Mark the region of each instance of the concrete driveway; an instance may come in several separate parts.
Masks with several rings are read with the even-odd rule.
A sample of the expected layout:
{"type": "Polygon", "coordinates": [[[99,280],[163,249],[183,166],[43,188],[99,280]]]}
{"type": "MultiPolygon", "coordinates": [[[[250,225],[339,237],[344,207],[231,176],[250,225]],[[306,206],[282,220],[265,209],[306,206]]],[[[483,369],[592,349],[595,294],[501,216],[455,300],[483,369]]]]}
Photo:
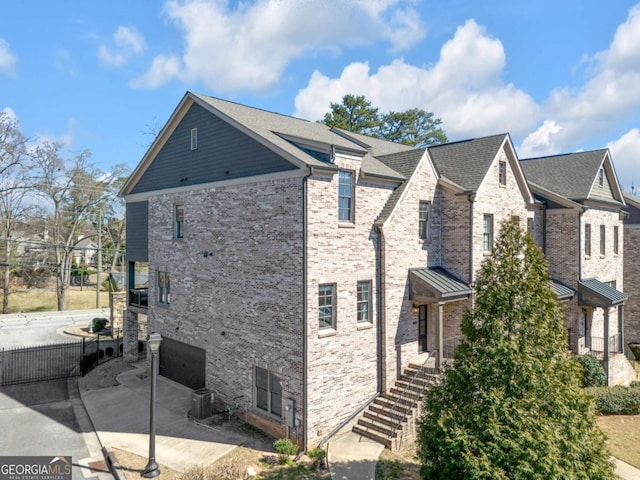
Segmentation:
{"type": "Polygon", "coordinates": [[[97,438],[85,413],[80,398],[70,398],[68,392],[68,379],[46,381],[0,387],[0,455],[34,456],[73,456],[73,479],[114,479],[108,472],[91,471],[88,467],[90,464],[99,469],[106,469],[102,452],[97,438]]]}
{"type": "MultiPolygon", "coordinates": [[[[195,424],[188,419],[187,414],[190,408],[192,390],[163,377],[158,377],[157,388],[156,423],[156,458],[158,462],[178,471],[183,471],[192,465],[206,465],[220,458],[243,442],[243,437],[195,424]]],[[[116,379],[121,385],[81,393],[83,401],[102,444],[111,448],[117,448],[131,452],[143,457],[148,457],[149,444],[150,379],[141,368],[121,373],[116,379]]]]}

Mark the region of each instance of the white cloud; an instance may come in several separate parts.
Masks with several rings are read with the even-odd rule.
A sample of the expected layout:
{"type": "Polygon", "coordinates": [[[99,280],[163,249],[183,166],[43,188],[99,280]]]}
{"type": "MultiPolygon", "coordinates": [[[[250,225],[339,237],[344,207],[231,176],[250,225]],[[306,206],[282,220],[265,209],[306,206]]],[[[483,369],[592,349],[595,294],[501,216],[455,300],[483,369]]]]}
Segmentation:
{"type": "Polygon", "coordinates": [[[640,129],[633,128],[618,139],[612,142],[608,143],[607,148],[609,148],[616,170],[618,178],[624,189],[628,190],[633,183],[637,188],[640,187],[640,129]]]}
{"type": "Polygon", "coordinates": [[[0,38],[0,74],[5,73],[11,75],[15,73],[15,66],[17,62],[17,57],[11,53],[9,45],[4,39],[0,38]]]}
{"type": "Polygon", "coordinates": [[[127,63],[132,56],[142,54],[146,48],[146,44],[144,38],[135,28],[131,27],[119,26],[114,33],[113,36],[115,47],[110,48],[103,44],[99,45],[98,50],[98,56],[103,65],[113,67],[120,67],[127,63]]]}
{"type": "MultiPolygon", "coordinates": [[[[608,49],[598,53],[589,59],[592,64],[589,76],[582,87],[576,89],[560,88],[553,91],[542,107],[544,122],[551,122],[560,128],[549,137],[548,151],[553,152],[571,150],[594,135],[607,134],[615,129],[619,120],[635,113],[640,106],[640,51],[637,47],[640,42],[640,4],[631,9],[625,22],[619,26],[608,49]]],[[[523,143],[530,145],[536,142],[537,130],[531,139],[527,138],[523,143]]]]}
{"type": "Polygon", "coordinates": [[[17,124],[19,123],[19,119],[18,119],[17,115],[13,109],[9,107],[4,107],[0,112],[0,116],[3,116],[8,119],[8,120],[17,124]]]}
{"type": "Polygon", "coordinates": [[[555,144],[555,136],[562,131],[562,127],[552,120],[545,120],[541,126],[535,131],[527,136],[518,149],[518,154],[520,158],[531,158],[553,154],[557,152],[555,144]]]}
{"type": "Polygon", "coordinates": [[[295,115],[314,120],[319,119],[328,111],[330,102],[340,102],[342,96],[349,93],[363,95],[382,111],[403,110],[416,107],[431,111],[443,120],[443,126],[450,138],[455,139],[510,131],[513,135],[522,135],[534,128],[538,117],[538,107],[528,94],[510,84],[506,84],[500,79],[506,62],[504,50],[500,41],[485,34],[484,29],[472,19],[457,29],[453,38],[442,47],[439,60],[433,67],[419,67],[408,64],[399,58],[370,74],[368,63],[353,63],[345,68],[338,78],[331,79],[318,71],[314,72],[306,87],[299,92],[295,100],[296,111],[295,115]]]}
{"type": "Polygon", "coordinates": [[[150,69],[143,75],[131,81],[129,85],[134,88],[156,88],[164,84],[179,74],[180,68],[180,62],[178,58],[174,56],[169,56],[159,55],[154,60],[150,69]]]}
{"type": "Polygon", "coordinates": [[[39,133],[35,135],[35,139],[32,145],[33,149],[46,143],[57,143],[61,144],[64,148],[68,148],[72,146],[74,139],[74,132],[76,125],[76,119],[70,118],[67,124],[67,131],[61,134],[57,135],[46,133],[39,133]]]}
{"type": "Polygon", "coordinates": [[[159,69],[157,65],[166,65],[167,58],[177,58],[174,54],[162,53],[156,59],[148,72],[132,83],[139,87],[153,88],[167,82],[173,76],[187,82],[202,82],[214,91],[228,92],[247,91],[256,92],[265,91],[277,84],[289,62],[304,55],[323,50],[335,50],[345,46],[369,45],[381,39],[388,41],[392,50],[397,51],[410,47],[423,38],[425,32],[416,11],[409,7],[401,8],[397,4],[412,3],[408,0],[348,0],[329,2],[322,0],[261,0],[239,4],[231,9],[226,2],[207,0],[168,0],[164,9],[165,16],[184,32],[185,48],[180,58],[179,69],[159,69]]]}

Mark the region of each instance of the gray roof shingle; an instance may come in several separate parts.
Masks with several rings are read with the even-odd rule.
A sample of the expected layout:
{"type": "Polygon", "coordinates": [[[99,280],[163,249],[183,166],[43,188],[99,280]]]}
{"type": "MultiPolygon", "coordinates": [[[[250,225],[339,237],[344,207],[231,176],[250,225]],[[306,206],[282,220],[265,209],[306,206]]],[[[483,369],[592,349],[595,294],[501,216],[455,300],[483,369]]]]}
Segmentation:
{"type": "Polygon", "coordinates": [[[583,200],[588,199],[595,179],[607,153],[606,149],[535,158],[523,159],[519,161],[528,181],[541,186],[555,193],[572,200],[583,200]]]}
{"type": "Polygon", "coordinates": [[[626,204],[626,210],[628,214],[624,220],[624,223],[630,225],[636,225],[640,224],[640,198],[632,194],[624,192],[624,196],[626,204]]]}
{"type": "Polygon", "coordinates": [[[481,184],[487,173],[490,166],[504,142],[508,134],[504,133],[497,135],[434,146],[428,148],[435,167],[440,175],[456,183],[466,190],[475,192],[481,184]]]}

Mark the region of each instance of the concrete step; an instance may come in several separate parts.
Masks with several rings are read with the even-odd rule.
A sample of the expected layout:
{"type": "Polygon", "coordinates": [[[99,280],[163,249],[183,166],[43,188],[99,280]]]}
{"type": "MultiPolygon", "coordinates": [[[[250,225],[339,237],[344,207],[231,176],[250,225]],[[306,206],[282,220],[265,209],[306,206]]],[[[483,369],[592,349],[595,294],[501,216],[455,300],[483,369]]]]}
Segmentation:
{"type": "Polygon", "coordinates": [[[357,423],[360,426],[372,431],[375,431],[387,437],[395,438],[398,434],[399,427],[391,426],[385,424],[377,421],[366,418],[360,418],[357,423]]]}
{"type": "Polygon", "coordinates": [[[420,401],[423,395],[424,390],[416,390],[409,388],[400,388],[396,386],[390,389],[390,396],[396,398],[400,396],[411,400],[420,401]]]}
{"type": "Polygon", "coordinates": [[[398,415],[394,418],[388,415],[386,411],[382,412],[377,412],[370,409],[363,412],[363,418],[369,419],[376,422],[384,424],[391,427],[399,425],[402,426],[407,422],[407,417],[398,415]]]}
{"type": "Polygon", "coordinates": [[[403,392],[392,388],[390,392],[386,394],[386,398],[390,400],[395,406],[395,408],[399,408],[402,406],[413,408],[419,401],[419,396],[417,395],[403,394],[403,392]]]}
{"type": "Polygon", "coordinates": [[[365,437],[378,442],[382,444],[387,448],[392,449],[393,445],[393,442],[391,438],[386,437],[378,432],[356,424],[353,428],[352,431],[357,434],[361,435],[365,437]]]}
{"type": "Polygon", "coordinates": [[[374,415],[387,418],[392,421],[396,421],[405,419],[406,415],[402,413],[398,412],[390,412],[389,408],[383,405],[371,404],[367,411],[374,415]]]}
{"type": "Polygon", "coordinates": [[[386,409],[387,411],[391,411],[393,408],[392,414],[404,414],[411,411],[411,405],[407,403],[403,402],[396,403],[396,399],[388,397],[379,397],[374,400],[374,404],[386,409]]]}
{"type": "Polygon", "coordinates": [[[403,379],[395,381],[395,388],[402,390],[406,390],[414,392],[418,394],[423,394],[426,389],[430,386],[430,384],[422,380],[411,382],[411,380],[401,380],[403,379]]]}

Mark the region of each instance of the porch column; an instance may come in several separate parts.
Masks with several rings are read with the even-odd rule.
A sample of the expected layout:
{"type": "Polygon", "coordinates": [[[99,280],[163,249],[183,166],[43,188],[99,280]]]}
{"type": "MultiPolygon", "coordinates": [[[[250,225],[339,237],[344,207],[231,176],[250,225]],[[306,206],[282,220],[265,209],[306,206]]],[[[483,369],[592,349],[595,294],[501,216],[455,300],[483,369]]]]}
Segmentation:
{"type": "Polygon", "coordinates": [[[619,348],[621,353],[625,353],[624,330],[624,305],[618,305],[618,325],[619,339],[620,337],[619,344],[620,342],[619,348]]]}
{"type": "Polygon", "coordinates": [[[437,353],[435,361],[436,365],[435,364],[436,368],[440,368],[442,363],[443,355],[443,350],[444,346],[443,341],[443,303],[437,303],[436,328],[436,347],[437,353]]]}
{"type": "Polygon", "coordinates": [[[607,378],[607,385],[609,385],[609,358],[610,354],[609,349],[609,307],[604,307],[604,334],[603,338],[604,342],[604,353],[603,364],[607,378]]]}

